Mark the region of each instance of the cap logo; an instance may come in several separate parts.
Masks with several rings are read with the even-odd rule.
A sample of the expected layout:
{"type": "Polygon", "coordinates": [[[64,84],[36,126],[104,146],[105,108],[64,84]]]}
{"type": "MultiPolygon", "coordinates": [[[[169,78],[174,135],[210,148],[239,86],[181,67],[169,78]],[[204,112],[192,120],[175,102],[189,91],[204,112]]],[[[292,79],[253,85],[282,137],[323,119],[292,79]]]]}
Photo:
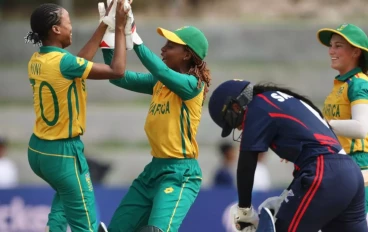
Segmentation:
{"type": "Polygon", "coordinates": [[[182,27],[177,29],[176,31],[179,31],[189,27],[190,26],[184,26],[182,27]]]}
{"type": "Polygon", "coordinates": [[[349,25],[347,24],[343,24],[337,28],[337,31],[341,31],[347,26],[349,25]]]}

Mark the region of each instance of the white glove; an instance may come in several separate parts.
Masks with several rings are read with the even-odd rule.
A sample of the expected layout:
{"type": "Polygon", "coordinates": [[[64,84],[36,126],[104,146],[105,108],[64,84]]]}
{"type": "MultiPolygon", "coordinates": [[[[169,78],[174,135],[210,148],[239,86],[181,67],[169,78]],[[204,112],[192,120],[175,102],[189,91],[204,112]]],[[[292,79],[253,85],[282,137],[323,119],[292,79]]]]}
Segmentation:
{"type": "Polygon", "coordinates": [[[276,218],[276,216],[280,208],[282,202],[287,198],[289,191],[285,189],[281,194],[280,196],[271,197],[266,199],[258,208],[258,213],[260,213],[262,209],[263,208],[267,208],[274,211],[273,215],[275,220],[276,218]]]}
{"type": "MultiPolygon", "coordinates": [[[[109,14],[105,17],[106,11],[104,3],[99,3],[100,22],[104,22],[108,27],[100,44],[101,49],[114,49],[115,41],[115,18],[117,1],[115,0],[109,14]]],[[[139,36],[136,32],[134,17],[131,7],[132,0],[125,0],[124,5],[125,10],[129,9],[127,22],[125,27],[126,43],[126,50],[132,50],[134,45],[133,41],[135,41],[135,44],[139,44],[143,43],[139,36]]],[[[112,0],[107,0],[107,4],[110,4],[112,0]]]]}
{"type": "MultiPolygon", "coordinates": [[[[115,0],[107,16],[106,14],[106,10],[105,6],[103,2],[99,2],[98,5],[98,9],[100,17],[100,23],[103,22],[104,22],[104,24],[108,25],[108,30],[113,31],[115,30],[115,18],[116,12],[117,0],[115,0]]],[[[111,3],[114,0],[107,0],[107,6],[109,7],[111,3]]]]}
{"type": "Polygon", "coordinates": [[[246,232],[255,232],[259,222],[259,218],[257,212],[252,208],[254,207],[248,208],[240,208],[239,209],[238,204],[234,204],[231,208],[230,211],[233,216],[235,228],[239,231],[246,232]],[[242,228],[241,227],[239,223],[241,222],[248,223],[252,225],[242,228]]]}
{"type": "MultiPolygon", "coordinates": [[[[137,32],[136,26],[132,10],[130,10],[128,14],[128,19],[125,30],[127,45],[127,49],[129,50],[133,49],[133,46],[134,44],[139,45],[143,43],[142,39],[140,37],[137,32]],[[131,49],[128,48],[132,47],[131,48],[131,49]],[[129,43],[131,44],[128,44],[129,43]]],[[[130,0],[125,0],[128,1],[130,0]]],[[[130,3],[131,4],[132,0],[130,3]]]]}
{"type": "Polygon", "coordinates": [[[140,37],[136,31],[136,28],[135,30],[132,34],[132,39],[134,44],[139,45],[143,43],[142,39],[140,37]]]}
{"type": "MultiPolygon", "coordinates": [[[[106,31],[100,44],[101,49],[113,49],[115,45],[115,18],[116,12],[117,0],[115,0],[107,16],[105,16],[106,12],[105,6],[103,2],[99,2],[98,5],[98,9],[100,17],[100,22],[102,22],[109,26],[108,27],[106,31]]],[[[107,0],[107,5],[109,6],[113,0],[107,0]]]]}
{"type": "Polygon", "coordinates": [[[127,22],[125,27],[126,43],[126,49],[128,50],[132,50],[134,45],[133,43],[132,34],[135,30],[135,25],[134,18],[132,10],[130,6],[129,0],[125,0],[125,1],[124,5],[125,9],[129,7],[130,9],[128,13],[128,15],[127,22]]]}
{"type": "MultiPolygon", "coordinates": [[[[127,44],[126,43],[127,50],[129,50],[133,49],[133,46],[134,44],[139,45],[143,43],[142,39],[140,37],[137,33],[137,31],[133,13],[131,9],[128,14],[128,20],[126,25],[125,32],[127,44]]],[[[128,4],[132,4],[133,0],[124,0],[129,3],[128,4]]],[[[124,3],[126,4],[128,3],[124,3]]]]}

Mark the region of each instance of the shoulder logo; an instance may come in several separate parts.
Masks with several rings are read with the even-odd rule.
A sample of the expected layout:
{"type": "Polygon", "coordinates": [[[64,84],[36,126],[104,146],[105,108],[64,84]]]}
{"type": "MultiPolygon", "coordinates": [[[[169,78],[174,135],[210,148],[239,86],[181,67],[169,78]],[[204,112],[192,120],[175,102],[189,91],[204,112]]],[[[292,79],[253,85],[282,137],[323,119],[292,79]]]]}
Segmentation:
{"type": "Polygon", "coordinates": [[[77,57],[76,60],[77,58],[77,62],[80,66],[84,65],[85,61],[83,58],[77,57]]]}

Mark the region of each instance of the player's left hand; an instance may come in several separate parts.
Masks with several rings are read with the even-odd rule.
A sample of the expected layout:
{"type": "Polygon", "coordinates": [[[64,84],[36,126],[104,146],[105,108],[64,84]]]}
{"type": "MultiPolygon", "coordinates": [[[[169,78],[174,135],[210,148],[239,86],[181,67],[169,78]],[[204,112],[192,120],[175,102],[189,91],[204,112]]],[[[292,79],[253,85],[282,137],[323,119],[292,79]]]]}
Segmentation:
{"type": "Polygon", "coordinates": [[[235,226],[238,231],[247,232],[255,232],[258,225],[259,219],[257,212],[252,208],[254,207],[246,208],[239,208],[237,204],[235,204],[231,207],[230,211],[233,215],[234,223],[235,226]]]}
{"type": "Polygon", "coordinates": [[[127,8],[131,8],[130,9],[127,16],[127,22],[125,27],[126,43],[126,49],[128,50],[132,50],[134,45],[132,35],[135,31],[136,29],[135,25],[133,12],[130,5],[132,2],[132,0],[125,0],[125,4],[123,5],[127,8]]]}
{"type": "MultiPolygon", "coordinates": [[[[143,43],[143,42],[139,35],[138,35],[136,26],[134,18],[133,12],[131,9],[130,12],[128,14],[128,19],[125,30],[126,40],[126,44],[127,50],[132,50],[134,45],[134,44],[139,45],[143,43]]],[[[129,2],[129,4],[132,4],[133,0],[125,0],[129,2]]]]}

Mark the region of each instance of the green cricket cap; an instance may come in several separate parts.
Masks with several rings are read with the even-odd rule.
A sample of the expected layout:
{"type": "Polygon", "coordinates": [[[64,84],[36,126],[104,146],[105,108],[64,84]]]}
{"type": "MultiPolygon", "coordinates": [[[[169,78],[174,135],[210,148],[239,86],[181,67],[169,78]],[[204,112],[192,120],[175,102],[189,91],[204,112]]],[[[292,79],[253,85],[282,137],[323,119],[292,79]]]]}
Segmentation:
{"type": "Polygon", "coordinates": [[[174,31],[170,31],[162,28],[161,27],[157,28],[157,30],[158,34],[164,37],[170,41],[183,45],[186,45],[194,51],[199,57],[199,58],[203,60],[206,56],[208,51],[208,41],[203,32],[197,28],[193,26],[184,26],[174,31]]]}
{"type": "Polygon", "coordinates": [[[366,64],[368,65],[368,38],[364,31],[360,28],[357,26],[353,24],[340,24],[336,29],[326,28],[320,29],[317,33],[317,37],[320,42],[324,45],[326,46],[330,46],[330,40],[333,34],[337,34],[341,36],[349,43],[353,46],[358,48],[362,50],[365,57],[366,64]]]}

